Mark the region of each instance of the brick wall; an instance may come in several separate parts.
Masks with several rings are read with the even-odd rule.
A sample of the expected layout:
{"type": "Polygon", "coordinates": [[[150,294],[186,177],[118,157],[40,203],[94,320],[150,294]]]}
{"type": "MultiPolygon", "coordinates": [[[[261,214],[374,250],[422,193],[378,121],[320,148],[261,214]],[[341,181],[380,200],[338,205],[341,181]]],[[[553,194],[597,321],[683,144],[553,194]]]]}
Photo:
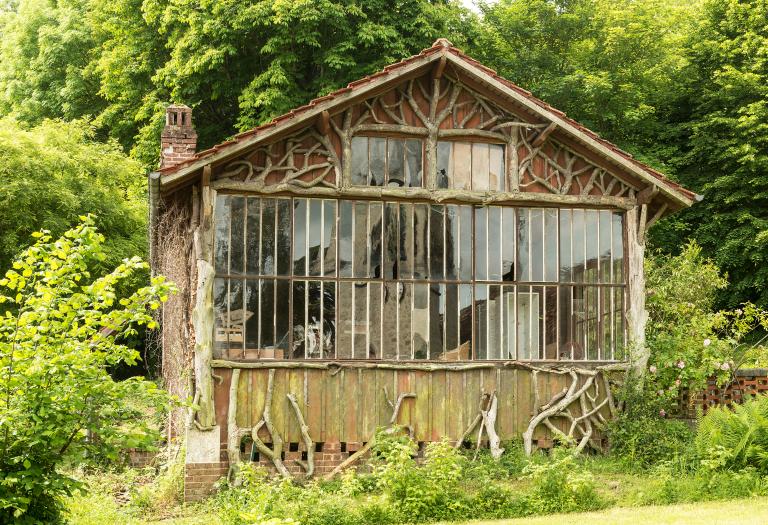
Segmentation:
{"type": "Polygon", "coordinates": [[[214,492],[216,482],[227,475],[229,465],[225,462],[218,462],[216,463],[189,463],[185,465],[184,498],[186,502],[198,501],[214,492]]]}
{"type": "Polygon", "coordinates": [[[719,406],[729,406],[735,403],[739,404],[756,396],[768,393],[768,369],[740,369],[735,372],[731,382],[719,387],[714,377],[709,379],[704,390],[692,396],[689,391],[682,391],[680,401],[680,410],[683,417],[695,418],[699,408],[705,414],[710,407],[719,406]]]}

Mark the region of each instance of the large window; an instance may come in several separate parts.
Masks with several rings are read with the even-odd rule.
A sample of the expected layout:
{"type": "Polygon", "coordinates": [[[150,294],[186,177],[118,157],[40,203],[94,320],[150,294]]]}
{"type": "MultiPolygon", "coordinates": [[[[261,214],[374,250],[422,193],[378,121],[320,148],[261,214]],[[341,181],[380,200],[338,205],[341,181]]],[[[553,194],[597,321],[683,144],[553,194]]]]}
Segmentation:
{"type": "Polygon", "coordinates": [[[538,208],[276,197],[272,198],[218,195],[216,211],[214,304],[216,317],[215,350],[219,357],[258,359],[310,359],[314,358],[410,360],[524,359],[621,360],[624,341],[624,288],[622,214],[608,210],[538,208]]]}
{"type": "Polygon", "coordinates": [[[504,145],[496,144],[460,142],[438,141],[437,156],[437,187],[479,191],[505,191],[506,187],[504,173],[504,145]]]}
{"type": "Polygon", "coordinates": [[[351,178],[352,185],[369,186],[423,187],[423,168],[422,157],[423,144],[421,139],[411,139],[376,137],[357,136],[352,139],[351,178]]]}

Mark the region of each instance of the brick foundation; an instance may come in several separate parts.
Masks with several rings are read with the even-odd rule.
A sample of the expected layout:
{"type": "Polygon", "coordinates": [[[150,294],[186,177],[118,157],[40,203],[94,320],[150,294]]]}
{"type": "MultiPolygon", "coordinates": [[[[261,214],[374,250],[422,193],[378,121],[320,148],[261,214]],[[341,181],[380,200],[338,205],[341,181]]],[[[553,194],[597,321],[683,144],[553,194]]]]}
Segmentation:
{"type": "Polygon", "coordinates": [[[184,494],[184,500],[188,502],[199,501],[214,492],[216,482],[227,475],[229,465],[225,462],[219,462],[217,463],[189,463],[185,465],[184,494]]]}
{"type": "Polygon", "coordinates": [[[698,408],[705,414],[710,407],[719,406],[730,406],[735,403],[740,404],[759,395],[768,394],[768,369],[742,369],[736,371],[731,382],[719,387],[715,378],[709,378],[705,390],[692,396],[688,391],[682,391],[679,401],[681,416],[695,419],[698,408]]]}

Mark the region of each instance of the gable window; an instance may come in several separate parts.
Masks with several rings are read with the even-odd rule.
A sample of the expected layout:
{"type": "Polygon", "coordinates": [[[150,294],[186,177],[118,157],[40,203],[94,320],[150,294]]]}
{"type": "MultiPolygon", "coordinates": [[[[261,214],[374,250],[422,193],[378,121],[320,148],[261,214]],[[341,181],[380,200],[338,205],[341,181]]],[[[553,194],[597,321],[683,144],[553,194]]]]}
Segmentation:
{"type": "Polygon", "coordinates": [[[602,361],[623,358],[625,285],[622,213],[611,210],[471,205],[417,202],[285,197],[265,197],[218,194],[216,201],[214,309],[215,313],[215,356],[234,359],[307,359],[466,360],[470,359],[577,360],[602,361]]]}
{"type": "Polygon", "coordinates": [[[423,148],[421,140],[386,137],[373,137],[360,136],[352,138],[351,185],[365,186],[423,187],[423,148]]]}
{"type": "Polygon", "coordinates": [[[438,141],[437,156],[437,187],[479,191],[505,191],[504,147],[498,144],[442,141],[438,141]]]}

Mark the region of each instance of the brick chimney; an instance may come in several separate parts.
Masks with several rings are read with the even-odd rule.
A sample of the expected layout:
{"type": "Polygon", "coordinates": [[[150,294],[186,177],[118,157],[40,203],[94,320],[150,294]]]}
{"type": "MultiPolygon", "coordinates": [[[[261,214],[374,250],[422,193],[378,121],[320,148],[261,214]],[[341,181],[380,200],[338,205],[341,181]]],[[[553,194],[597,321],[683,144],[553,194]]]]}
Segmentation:
{"type": "Polygon", "coordinates": [[[170,104],[166,110],[166,123],[161,135],[161,149],[160,164],[161,168],[173,166],[193,157],[196,151],[197,134],[192,124],[192,109],[185,105],[170,104]]]}

